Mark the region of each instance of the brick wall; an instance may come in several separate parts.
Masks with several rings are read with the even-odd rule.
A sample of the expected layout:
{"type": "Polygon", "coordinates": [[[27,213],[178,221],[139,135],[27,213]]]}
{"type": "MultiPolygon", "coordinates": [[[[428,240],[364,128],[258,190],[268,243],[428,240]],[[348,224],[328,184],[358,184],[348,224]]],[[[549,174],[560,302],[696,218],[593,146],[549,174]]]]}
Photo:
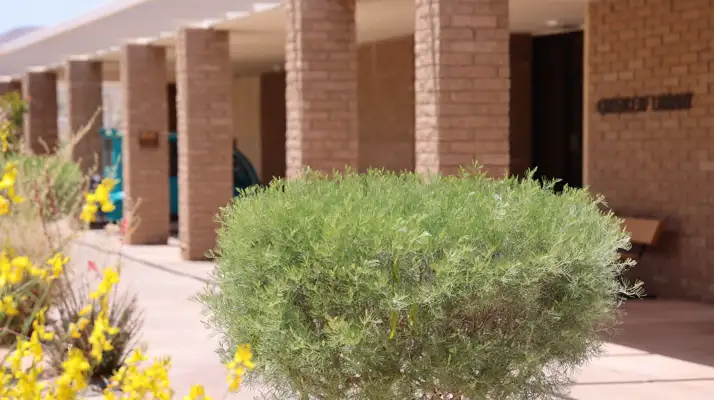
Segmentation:
{"type": "Polygon", "coordinates": [[[17,80],[11,80],[7,81],[0,81],[0,96],[4,96],[12,92],[21,92],[22,88],[21,87],[21,82],[17,80]]]}
{"type": "Polygon", "coordinates": [[[396,171],[405,170],[414,170],[414,133],[415,119],[414,96],[414,38],[410,36],[385,40],[360,46],[358,64],[359,94],[359,164],[361,171],[373,167],[396,171]]]}
{"type": "Polygon", "coordinates": [[[57,77],[56,72],[27,72],[22,83],[23,97],[27,102],[27,112],[24,119],[24,144],[32,153],[40,154],[56,150],[58,143],[58,114],[57,91],[57,77]]]}
{"type": "MultiPolygon", "coordinates": [[[[359,140],[359,169],[364,170],[370,167],[387,169],[397,171],[414,169],[414,46],[412,35],[361,45],[358,51],[358,118],[359,140]]],[[[272,72],[262,74],[260,78],[261,90],[260,96],[240,94],[241,100],[248,101],[248,97],[253,101],[260,97],[261,121],[260,133],[262,138],[262,157],[255,160],[262,160],[262,180],[266,183],[274,176],[285,177],[285,72],[272,72]]],[[[248,122],[240,121],[240,127],[248,122]]],[[[244,80],[255,79],[251,77],[244,80]]]]}
{"type": "MultiPolygon", "coordinates": [[[[372,167],[393,170],[415,170],[415,156],[414,36],[410,35],[362,45],[359,49],[359,94],[360,170],[372,167]]],[[[527,34],[511,34],[510,42],[511,93],[510,100],[510,168],[513,173],[520,174],[531,167],[532,107],[531,85],[532,75],[532,37],[527,34]]],[[[484,128],[475,128],[476,133],[484,128]]]]}
{"type": "Polygon", "coordinates": [[[123,110],[124,114],[121,130],[124,134],[122,147],[123,167],[123,181],[125,192],[125,214],[129,224],[136,227],[126,235],[125,244],[165,244],[169,236],[169,186],[168,111],[166,85],[166,53],[163,47],[135,44],[126,44],[122,49],[121,75],[123,110]],[[156,147],[140,147],[139,136],[143,133],[158,133],[158,143],[156,147]]]}
{"type": "Polygon", "coordinates": [[[73,159],[79,162],[84,171],[88,172],[94,168],[98,168],[97,162],[102,162],[99,158],[101,153],[102,140],[98,132],[102,126],[103,120],[102,102],[103,98],[102,77],[102,63],[95,61],[84,61],[72,60],[67,63],[67,115],[70,132],[75,135],[82,133],[83,128],[88,130],[75,145],[72,152],[73,159]]]}
{"type": "Polygon", "coordinates": [[[593,190],[604,194],[609,204],[616,212],[635,216],[667,218],[665,234],[659,247],[647,252],[641,263],[632,272],[646,280],[649,291],[661,295],[709,301],[714,301],[714,45],[714,5],[708,0],[602,0],[589,3],[586,37],[586,100],[585,104],[586,132],[586,182],[593,190]],[[600,98],[682,92],[694,91],[693,109],[686,111],[655,111],[601,116],[596,110],[596,103],[600,98]]]}
{"type": "Polygon", "coordinates": [[[357,169],[358,159],[357,93],[357,48],[355,22],[355,0],[291,0],[286,3],[287,22],[286,53],[286,92],[287,114],[286,141],[287,173],[289,177],[295,176],[305,165],[320,170],[342,169],[347,165],[357,169]]]}
{"type": "Polygon", "coordinates": [[[179,235],[181,243],[181,252],[184,259],[197,260],[206,258],[207,252],[215,247],[216,230],[219,226],[215,217],[220,208],[230,203],[233,192],[232,143],[235,135],[233,116],[233,74],[230,56],[230,32],[207,29],[182,29],[179,33],[176,55],[179,173],[179,235]]]}
{"type": "Polygon", "coordinates": [[[463,165],[471,165],[475,158],[491,175],[502,175],[510,165],[509,142],[509,0],[416,0],[415,48],[416,122],[416,170],[423,173],[428,171],[454,173],[463,165]]]}
{"type": "MultiPolygon", "coordinates": [[[[362,171],[370,167],[397,171],[404,170],[414,170],[415,158],[414,55],[414,36],[410,35],[361,45],[358,51],[358,118],[359,140],[359,166],[362,171]]],[[[511,36],[512,91],[514,95],[510,96],[511,168],[514,173],[521,173],[531,166],[531,61],[532,37],[525,34],[515,34],[511,36]]],[[[237,102],[257,101],[256,97],[260,97],[262,121],[261,132],[263,140],[262,162],[266,175],[261,178],[267,182],[270,176],[285,176],[284,151],[285,120],[279,116],[285,114],[285,73],[266,73],[261,76],[261,96],[254,96],[243,92],[252,90],[246,87],[236,92],[237,102]]],[[[236,117],[237,129],[252,124],[243,117],[236,117]]],[[[249,81],[253,77],[243,79],[249,81]]]]}

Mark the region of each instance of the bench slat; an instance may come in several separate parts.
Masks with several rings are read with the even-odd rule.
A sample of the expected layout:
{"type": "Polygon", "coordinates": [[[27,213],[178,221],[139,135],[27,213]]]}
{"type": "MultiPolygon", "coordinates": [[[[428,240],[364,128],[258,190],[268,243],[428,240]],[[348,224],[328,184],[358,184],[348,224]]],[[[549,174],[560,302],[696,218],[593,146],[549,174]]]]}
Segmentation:
{"type": "Polygon", "coordinates": [[[631,236],[631,242],[634,244],[648,246],[656,246],[663,231],[663,221],[659,220],[651,219],[629,218],[625,218],[623,223],[625,230],[629,232],[631,236]]]}

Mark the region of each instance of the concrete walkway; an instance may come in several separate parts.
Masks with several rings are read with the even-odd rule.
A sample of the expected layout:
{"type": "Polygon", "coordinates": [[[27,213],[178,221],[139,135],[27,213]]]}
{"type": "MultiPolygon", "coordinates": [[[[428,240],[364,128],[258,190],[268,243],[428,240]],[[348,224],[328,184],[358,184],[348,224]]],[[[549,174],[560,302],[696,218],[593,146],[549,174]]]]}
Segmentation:
{"type": "Polygon", "coordinates": [[[654,300],[642,300],[625,303],[626,314],[621,334],[611,338],[612,342],[606,345],[606,354],[594,360],[576,374],[577,383],[572,387],[571,398],[581,400],[622,399],[629,400],[714,399],[714,306],[676,301],[654,300]]]}
{"type": "MultiPolygon", "coordinates": [[[[628,314],[622,327],[624,331],[607,344],[603,356],[591,361],[587,366],[576,373],[576,383],[567,399],[588,400],[616,399],[631,400],[714,399],[714,307],[692,303],[652,300],[630,302],[625,306],[628,314]]],[[[81,243],[74,246],[73,259],[78,265],[86,265],[86,260],[93,259],[100,265],[109,265],[117,260],[117,250],[122,252],[123,277],[121,286],[140,294],[140,303],[146,314],[143,339],[149,346],[151,354],[173,357],[172,381],[177,391],[177,398],[182,398],[192,383],[205,384],[209,394],[218,399],[223,398],[226,388],[223,368],[214,352],[218,339],[211,338],[201,322],[201,306],[188,298],[202,290],[212,267],[211,263],[184,262],[180,259],[178,245],[174,243],[167,246],[125,246],[120,248],[117,241],[99,232],[89,232],[81,243]]],[[[259,392],[245,389],[231,399],[260,399],[259,392]]]]}

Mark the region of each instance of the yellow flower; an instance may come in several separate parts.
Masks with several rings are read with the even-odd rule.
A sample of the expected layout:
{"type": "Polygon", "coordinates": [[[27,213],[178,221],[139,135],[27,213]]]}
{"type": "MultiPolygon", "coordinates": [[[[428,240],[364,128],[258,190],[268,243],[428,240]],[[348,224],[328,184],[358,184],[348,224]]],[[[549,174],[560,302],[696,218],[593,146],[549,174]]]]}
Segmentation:
{"type": "Polygon", "coordinates": [[[97,187],[93,193],[85,193],[85,202],[80,217],[82,221],[88,223],[96,221],[96,214],[100,209],[106,213],[114,211],[115,206],[110,199],[110,193],[116,183],[116,181],[106,178],[97,187]]]}
{"type": "Polygon", "coordinates": [[[252,359],[253,355],[249,344],[244,344],[239,346],[235,356],[235,360],[242,362],[244,366],[250,370],[255,369],[255,365],[252,363],[252,359]]]}
{"type": "Polygon", "coordinates": [[[28,257],[17,257],[11,260],[7,257],[7,253],[3,251],[0,255],[0,287],[4,287],[8,284],[12,285],[21,283],[24,279],[26,269],[30,269],[32,266],[28,257]]]}
{"type": "Polygon", "coordinates": [[[98,287],[94,292],[90,294],[90,298],[95,299],[105,296],[111,290],[113,286],[119,282],[119,275],[117,271],[112,268],[108,268],[103,271],[103,278],[98,287]]]}
{"type": "Polygon", "coordinates": [[[13,297],[9,295],[5,295],[0,303],[0,315],[5,314],[9,316],[15,316],[19,314],[19,310],[17,308],[13,297]]]}
{"type": "Polygon", "coordinates": [[[12,187],[7,190],[7,194],[9,197],[9,199],[12,203],[17,204],[24,202],[24,198],[20,196],[16,195],[14,187],[12,187]]]}
{"type": "MultiPolygon", "coordinates": [[[[107,190],[107,192],[111,192],[111,191],[115,186],[117,182],[115,179],[108,178],[104,178],[101,183],[107,190]]],[[[108,202],[108,195],[106,199],[108,202]]]]}
{"type": "Polygon", "coordinates": [[[138,348],[133,351],[131,355],[127,358],[126,363],[128,365],[134,366],[141,362],[146,361],[147,357],[146,357],[141,349],[138,348]]]}
{"type": "Polygon", "coordinates": [[[30,341],[24,343],[26,351],[33,355],[36,362],[41,362],[43,358],[43,351],[42,346],[40,342],[40,336],[38,332],[33,332],[30,341]]]}
{"type": "Polygon", "coordinates": [[[96,193],[85,193],[85,199],[86,203],[95,203],[97,202],[97,198],[95,194],[96,193]]]}
{"type": "MultiPolygon", "coordinates": [[[[28,271],[32,276],[37,277],[41,279],[46,279],[48,276],[48,271],[42,268],[38,268],[34,266],[31,266],[28,270],[28,271]]],[[[50,281],[54,279],[51,275],[48,280],[50,281]]]]}
{"type": "Polygon", "coordinates": [[[1,195],[0,196],[0,215],[5,215],[9,214],[10,210],[10,201],[1,195]]]}
{"type": "Polygon", "coordinates": [[[184,397],[184,400],[211,400],[211,397],[205,395],[205,388],[201,385],[193,385],[190,390],[188,395],[184,397]]]}
{"type": "Polygon", "coordinates": [[[118,371],[110,378],[110,383],[112,387],[118,387],[119,384],[124,381],[127,370],[128,370],[126,365],[121,367],[120,367],[118,371]]]}
{"type": "Polygon", "coordinates": [[[7,398],[7,392],[9,385],[9,383],[12,377],[10,374],[5,373],[5,369],[4,368],[0,368],[0,398],[7,398]]]}
{"type": "Polygon", "coordinates": [[[156,360],[151,365],[144,369],[128,364],[121,368],[111,379],[112,383],[112,387],[120,387],[123,392],[129,395],[129,398],[134,399],[152,398],[160,400],[171,400],[173,393],[168,376],[168,371],[170,367],[170,360],[156,360]]]}
{"type": "Polygon", "coordinates": [[[101,203],[101,211],[105,213],[108,213],[114,211],[116,207],[115,206],[112,202],[101,203]]]}
{"type": "Polygon", "coordinates": [[[116,335],[118,333],[118,329],[111,326],[110,322],[107,317],[106,312],[103,308],[99,313],[94,321],[93,328],[88,341],[91,345],[91,349],[90,354],[93,359],[98,362],[102,361],[104,352],[112,350],[114,348],[111,343],[109,337],[116,335]]]}
{"type": "Polygon", "coordinates": [[[45,306],[37,313],[36,318],[33,322],[33,327],[34,333],[38,334],[39,339],[46,341],[52,340],[54,337],[54,332],[46,332],[45,328],[47,307],[45,306]]]}
{"type": "MultiPolygon", "coordinates": [[[[9,201],[16,204],[20,203],[25,200],[21,197],[16,195],[15,191],[15,187],[17,175],[17,165],[12,162],[7,162],[4,167],[4,173],[0,181],[0,190],[5,190],[8,198],[4,200],[8,203],[5,205],[9,208],[9,201]]],[[[0,214],[4,214],[1,211],[0,214]]]]}
{"type": "Polygon", "coordinates": [[[106,185],[104,181],[99,185],[98,185],[95,191],[94,195],[95,201],[101,204],[103,204],[107,202],[109,202],[109,193],[110,189],[109,189],[108,185],[106,185]]]}
{"type": "Polygon", "coordinates": [[[10,196],[10,200],[15,204],[19,204],[23,202],[24,202],[25,199],[23,197],[19,196],[16,195],[14,189],[10,189],[9,191],[8,189],[8,195],[10,196]]]}
{"type": "Polygon", "coordinates": [[[90,367],[89,363],[84,357],[80,349],[72,348],[69,355],[68,359],[63,363],[63,368],[66,374],[73,376],[83,375],[83,373],[88,371],[90,367]]]}
{"type": "Polygon", "coordinates": [[[70,337],[74,339],[77,339],[81,337],[80,329],[79,329],[75,323],[70,323],[68,328],[70,337]]]}
{"type": "Polygon", "coordinates": [[[67,359],[62,363],[63,371],[61,376],[56,380],[56,384],[54,396],[59,399],[75,399],[80,391],[84,389],[88,386],[86,375],[90,368],[90,364],[85,358],[80,349],[72,348],[67,359]]]}
{"type": "Polygon", "coordinates": [[[59,278],[64,271],[64,267],[69,261],[69,257],[64,256],[61,252],[56,254],[46,262],[52,267],[52,273],[55,278],[59,278]]]}
{"type": "Polygon", "coordinates": [[[229,385],[229,390],[234,392],[238,391],[242,382],[242,378],[246,371],[255,368],[255,365],[252,361],[252,352],[249,344],[241,344],[238,348],[232,361],[227,364],[228,372],[227,381],[229,385]]]}
{"type": "Polygon", "coordinates": [[[16,349],[7,359],[10,365],[10,369],[13,371],[17,371],[21,369],[22,361],[25,355],[25,344],[24,346],[25,340],[19,336],[16,343],[16,349]]]}
{"type": "Polygon", "coordinates": [[[25,256],[20,256],[12,259],[11,264],[17,268],[26,269],[27,267],[28,269],[31,264],[29,257],[25,256]]]}
{"type": "Polygon", "coordinates": [[[4,169],[4,173],[0,181],[0,190],[7,190],[14,187],[16,181],[17,173],[17,169],[16,164],[11,162],[6,162],[4,169]]]}
{"type": "Polygon", "coordinates": [[[86,203],[83,207],[81,212],[80,219],[85,222],[88,223],[96,221],[96,214],[98,211],[96,204],[92,203],[86,203]]]}
{"type": "Polygon", "coordinates": [[[119,333],[119,329],[115,327],[109,326],[106,329],[107,334],[111,336],[114,336],[118,334],[119,333]]]}
{"type": "Polygon", "coordinates": [[[87,315],[92,312],[93,308],[92,304],[89,304],[85,306],[79,311],[79,315],[83,317],[87,315]]]}
{"type": "Polygon", "coordinates": [[[227,379],[228,386],[230,391],[233,392],[237,392],[240,388],[242,381],[242,374],[230,373],[227,379]]]}

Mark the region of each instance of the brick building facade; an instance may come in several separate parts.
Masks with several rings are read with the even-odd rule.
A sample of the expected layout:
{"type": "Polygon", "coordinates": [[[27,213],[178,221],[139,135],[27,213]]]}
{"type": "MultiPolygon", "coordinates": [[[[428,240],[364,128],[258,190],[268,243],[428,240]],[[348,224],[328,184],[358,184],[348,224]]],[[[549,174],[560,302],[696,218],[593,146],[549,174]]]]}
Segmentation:
{"type": "MultiPolygon", "coordinates": [[[[233,45],[243,31],[228,32],[231,25],[181,29],[173,40],[125,44],[119,64],[124,103],[125,161],[125,193],[143,204],[136,216],[142,224],[129,239],[130,243],[163,243],[168,236],[167,159],[164,147],[148,150],[137,145],[137,135],[152,130],[165,137],[171,120],[178,120],[180,201],[179,232],[184,258],[200,259],[215,240],[213,213],[230,199],[230,142],[235,138],[266,184],[274,176],[294,177],[302,167],[406,170],[452,172],[476,159],[495,177],[509,171],[519,174],[536,165],[546,177],[561,178],[605,195],[611,208],[624,216],[665,218],[665,233],[660,246],[650,250],[635,271],[657,295],[714,301],[714,194],[711,183],[714,172],[714,4],[709,0],[583,0],[579,16],[585,25],[571,24],[545,36],[523,24],[522,2],[503,0],[392,0],[413,23],[402,32],[370,36],[370,30],[388,31],[390,27],[373,21],[360,30],[359,8],[370,6],[354,0],[290,0],[281,6],[276,30],[286,40],[277,62],[284,67],[245,72],[247,56],[233,45]],[[664,110],[654,105],[660,94],[691,94],[692,109],[664,110]],[[624,113],[607,112],[603,107],[608,98],[634,105],[624,113]],[[166,84],[177,85],[176,111],[171,115],[173,99],[166,97],[166,84]]],[[[51,136],[51,75],[27,72],[21,89],[32,98],[26,137],[37,137],[38,127],[51,136]]],[[[62,78],[75,83],[73,95],[83,116],[102,99],[96,92],[96,71],[88,64],[71,64],[62,78]]],[[[1,90],[17,87],[3,83],[1,90]]]]}
{"type": "Polygon", "coordinates": [[[714,4],[707,0],[658,0],[636,1],[606,0],[589,4],[585,33],[587,37],[586,73],[585,180],[596,192],[604,194],[613,209],[624,214],[666,218],[664,235],[661,246],[651,250],[637,269],[654,292],[663,295],[714,301],[714,4]],[[597,112],[596,101],[604,98],[682,93],[693,92],[692,110],[666,111],[649,110],[644,112],[601,115],[597,112]]]}

